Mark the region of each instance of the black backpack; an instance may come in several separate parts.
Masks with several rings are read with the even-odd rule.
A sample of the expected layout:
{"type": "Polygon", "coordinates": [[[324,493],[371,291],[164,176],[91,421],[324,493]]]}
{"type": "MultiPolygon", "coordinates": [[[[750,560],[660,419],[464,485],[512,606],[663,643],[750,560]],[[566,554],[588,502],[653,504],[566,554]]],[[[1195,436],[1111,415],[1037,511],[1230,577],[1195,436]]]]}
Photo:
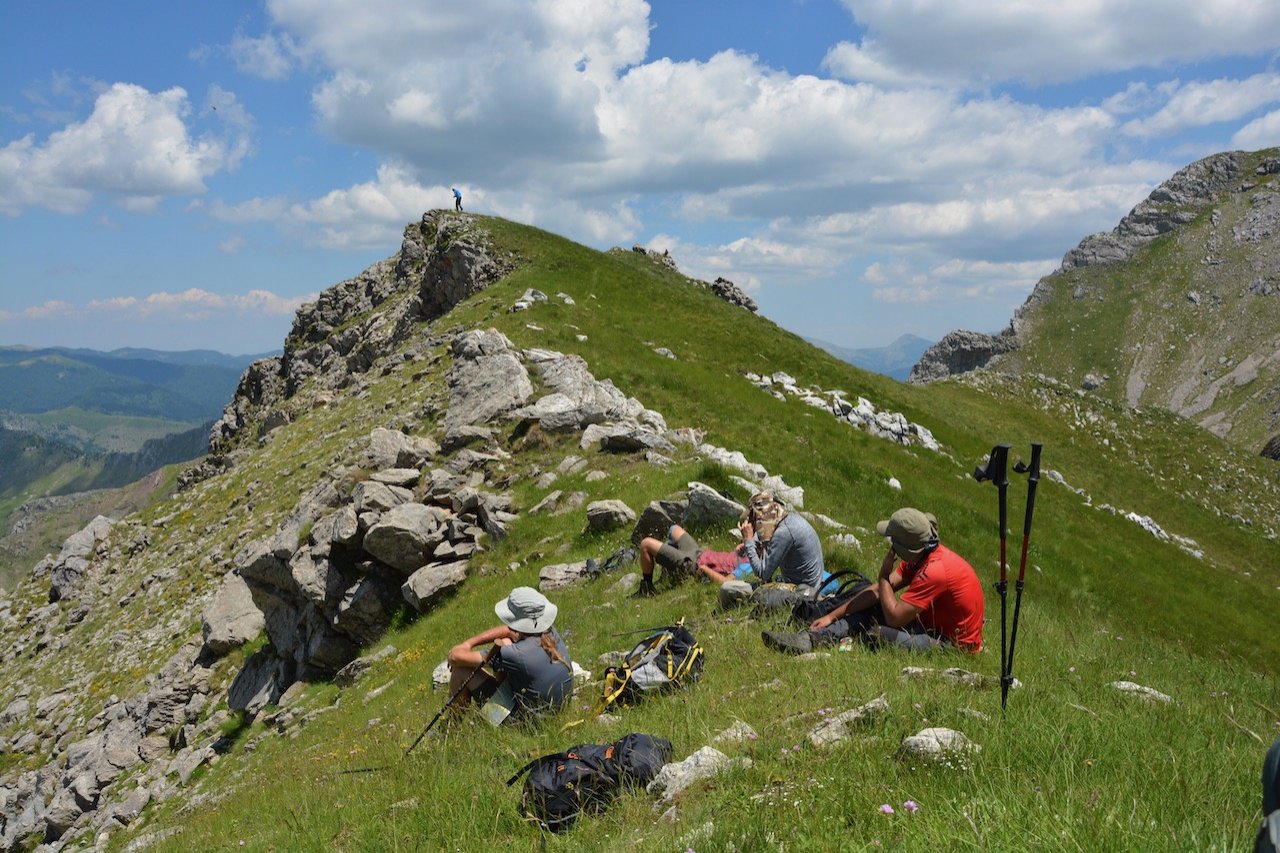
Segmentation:
{"type": "Polygon", "coordinates": [[[593,712],[593,717],[615,702],[631,705],[645,694],[681,688],[700,679],[704,663],[704,649],[683,625],[677,624],[661,629],[636,645],[621,664],[606,669],[603,693],[593,712]]]}
{"type": "MultiPolygon", "coordinates": [[[[872,585],[870,580],[855,570],[846,570],[832,574],[823,589],[831,589],[832,581],[840,580],[838,586],[829,594],[823,596],[796,600],[791,607],[791,621],[798,624],[807,625],[818,618],[826,615],[857,594],[872,585]]],[[[871,608],[877,612],[879,608],[871,608]]]]}
{"type": "Polygon", "coordinates": [[[525,775],[519,807],[520,813],[554,832],[570,828],[580,815],[603,812],[624,787],[629,789],[647,785],[670,756],[673,747],[668,739],[633,732],[611,745],[586,744],[575,746],[566,751],[542,756],[528,763],[506,782],[509,787],[525,775]]]}
{"type": "Polygon", "coordinates": [[[843,570],[829,575],[818,588],[805,584],[794,584],[783,582],[771,582],[762,584],[753,590],[750,600],[753,617],[762,618],[781,613],[798,613],[844,593],[846,589],[858,583],[869,584],[866,578],[854,570],[843,570]]]}

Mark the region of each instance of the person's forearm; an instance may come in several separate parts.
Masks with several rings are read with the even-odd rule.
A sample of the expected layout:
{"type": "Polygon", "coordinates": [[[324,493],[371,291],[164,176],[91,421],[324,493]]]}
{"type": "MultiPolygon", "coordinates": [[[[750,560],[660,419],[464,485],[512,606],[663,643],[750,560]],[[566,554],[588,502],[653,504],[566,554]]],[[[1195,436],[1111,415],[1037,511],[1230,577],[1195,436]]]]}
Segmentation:
{"type": "Polygon", "coordinates": [[[900,628],[912,621],[915,617],[915,613],[897,597],[894,586],[890,578],[882,576],[879,580],[877,586],[879,598],[886,624],[895,628],[900,628]]]}
{"type": "Polygon", "coordinates": [[[830,615],[832,623],[850,613],[855,613],[874,605],[879,595],[876,587],[872,586],[861,590],[852,597],[831,611],[830,615]]]}

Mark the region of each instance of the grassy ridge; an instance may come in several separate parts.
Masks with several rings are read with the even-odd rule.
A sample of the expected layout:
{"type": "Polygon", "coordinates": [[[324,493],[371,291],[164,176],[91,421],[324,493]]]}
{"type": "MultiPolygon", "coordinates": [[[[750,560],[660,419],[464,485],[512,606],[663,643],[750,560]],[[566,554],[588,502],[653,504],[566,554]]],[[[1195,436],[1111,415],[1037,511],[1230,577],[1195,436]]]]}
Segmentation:
{"type": "MultiPolygon", "coordinates": [[[[705,621],[694,629],[708,649],[707,678],[693,689],[624,711],[621,723],[557,731],[583,714],[580,702],[537,731],[492,731],[470,720],[401,761],[401,753],[444,698],[430,690],[429,673],[452,643],[493,623],[492,604],[518,583],[534,584],[544,563],[606,554],[624,537],[586,537],[580,515],[523,517],[507,540],[473,561],[470,580],[458,597],[386,639],[401,650],[352,689],[313,685],[300,707],[334,707],[292,739],[268,737],[251,754],[238,747],[201,777],[205,805],[159,804],[143,831],[180,826],[183,832],[157,849],[384,850],[531,848],[537,833],[514,812],[515,793],[500,783],[530,756],[637,730],[668,736],[682,758],[738,718],[755,726],[760,739],[732,752],[756,762],[684,794],[673,824],[658,822],[646,797],[624,798],[610,813],[548,843],[550,849],[870,849],[874,848],[1235,849],[1251,838],[1260,756],[1280,725],[1279,643],[1265,614],[1277,612],[1280,546],[1257,531],[1277,519],[1275,489],[1244,471],[1246,457],[1172,417],[1071,414],[1078,401],[1037,387],[948,383],[915,389],[843,364],[765,320],[734,309],[633,252],[601,254],[536,230],[492,219],[495,240],[525,260],[520,270],[455,311],[441,323],[496,326],[517,344],[581,353],[595,374],[664,414],[671,426],[691,425],[806,489],[806,507],[854,526],[862,547],[833,553],[831,563],[873,570],[881,547],[865,529],[900,505],[917,505],[939,515],[944,540],[990,580],[996,553],[995,492],[967,475],[995,441],[1046,443],[1044,463],[1099,503],[1147,514],[1205,549],[1199,560],[1053,482],[1041,483],[1017,674],[1025,683],[1001,720],[997,694],[943,683],[900,680],[905,664],[959,665],[991,675],[998,670],[998,599],[988,592],[987,651],[975,657],[918,658],[860,649],[805,663],[767,653],[758,642],[759,623],[705,621]],[[779,401],[752,387],[740,374],[780,370],[808,384],[865,396],[931,428],[948,454],[896,446],[859,432],[795,400],[779,401]],[[984,747],[968,771],[920,767],[892,758],[901,739],[930,724],[959,728],[984,747]],[[885,720],[831,751],[817,752],[803,738],[827,709],[843,710],[884,693],[892,709],[885,720]],[[1119,679],[1139,681],[1175,696],[1174,705],[1147,705],[1119,695],[1106,684],[1119,679]],[[1172,471],[1191,479],[1207,470],[1232,471],[1232,495],[1173,483],[1172,471]],[[505,309],[527,287],[573,295],[575,306],[552,300],[515,316],[505,309]],[[1251,527],[1213,512],[1207,505],[1237,502],[1264,516],[1251,527]],[[387,771],[338,776],[339,769],[383,764],[387,771]],[[652,353],[653,346],[669,347],[677,362],[652,353]],[[921,806],[913,816],[900,807],[908,798],[921,806]]],[[[166,548],[179,529],[206,531],[200,547],[225,556],[239,536],[264,534],[318,476],[299,469],[299,459],[330,461],[396,412],[416,411],[442,393],[442,376],[414,380],[420,365],[409,363],[383,376],[359,401],[348,398],[281,427],[251,462],[208,484],[153,541],[153,551],[166,548]],[[253,513],[240,501],[255,481],[253,513]]],[[[620,598],[604,581],[556,593],[573,657],[598,674],[597,654],[631,645],[618,631],[711,613],[714,591],[695,583],[642,603],[620,598]]],[[[608,479],[588,483],[583,473],[563,477],[553,486],[640,506],[695,479],[727,479],[694,458],[662,470],[629,457],[589,456],[608,479]]],[[[542,496],[531,474],[578,450],[574,437],[510,442],[516,503],[527,508],[542,496]]],[[[1011,487],[1011,554],[1016,554],[1023,486],[1011,487]]],[[[92,691],[119,689],[107,678],[92,691]]],[[[727,545],[723,530],[706,538],[727,545]]]]}

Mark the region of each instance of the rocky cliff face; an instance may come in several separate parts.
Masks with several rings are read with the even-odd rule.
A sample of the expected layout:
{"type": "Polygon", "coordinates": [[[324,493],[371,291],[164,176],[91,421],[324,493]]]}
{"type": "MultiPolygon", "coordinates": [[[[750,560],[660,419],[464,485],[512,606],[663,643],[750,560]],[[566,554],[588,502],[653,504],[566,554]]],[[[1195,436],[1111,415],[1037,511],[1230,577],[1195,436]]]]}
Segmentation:
{"type": "MultiPolygon", "coordinates": [[[[433,321],[506,274],[516,263],[495,251],[478,218],[434,211],[406,228],[400,253],[335,286],[299,311],[281,356],[252,364],[210,436],[211,456],[182,476],[183,489],[164,516],[95,519],[40,564],[13,597],[0,597],[0,666],[0,756],[17,756],[21,773],[0,768],[0,851],[42,841],[49,851],[107,836],[138,818],[150,802],[180,795],[196,769],[219,760],[233,742],[224,730],[277,704],[285,706],[292,685],[327,678],[348,685],[368,662],[359,656],[396,621],[428,612],[466,582],[475,557],[502,540],[522,512],[574,512],[583,496],[553,493],[531,510],[517,506],[507,489],[521,477],[556,477],[515,457],[512,436],[529,431],[578,434],[583,451],[638,456],[656,466],[694,452],[739,469],[802,504],[804,494],[735,453],[703,444],[701,431],[669,429],[663,416],[592,373],[583,358],[544,349],[520,350],[495,329],[437,329],[433,321]]],[[[269,718],[275,731],[308,724],[312,719],[277,709],[269,718]]],[[[574,582],[584,571],[581,564],[556,567],[547,583],[574,582]]],[[[734,304],[754,307],[730,282],[707,286],[734,304]]],[[[509,309],[530,310],[547,296],[533,291],[509,309]]],[[[588,525],[597,525],[606,508],[588,507],[588,525]]]]}
{"type": "Polygon", "coordinates": [[[1014,373],[1033,372],[1052,376],[1131,405],[1158,405],[1195,420],[1215,433],[1258,449],[1280,428],[1280,306],[1280,196],[1273,179],[1280,171],[1280,158],[1274,151],[1221,153],[1190,164],[1159,186],[1110,232],[1091,235],[1066,254],[1058,271],[1040,280],[1003,333],[994,337],[971,332],[953,333],[929,350],[912,371],[910,382],[926,382],[986,367],[1014,373]]]}

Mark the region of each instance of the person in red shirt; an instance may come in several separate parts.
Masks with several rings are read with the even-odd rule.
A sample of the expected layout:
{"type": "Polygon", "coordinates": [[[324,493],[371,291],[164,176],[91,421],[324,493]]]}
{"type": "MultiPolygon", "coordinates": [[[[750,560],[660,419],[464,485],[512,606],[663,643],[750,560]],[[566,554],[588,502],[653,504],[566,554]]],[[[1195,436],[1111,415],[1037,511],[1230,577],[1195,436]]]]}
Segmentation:
{"type": "Polygon", "coordinates": [[[882,561],[878,581],[810,624],[808,631],[795,634],[764,632],[764,644],[784,652],[801,653],[861,631],[871,641],[920,651],[953,646],[974,654],[982,648],[984,601],[981,583],[969,563],[939,542],[936,517],[909,507],[897,510],[888,520],[877,523],[877,534],[887,537],[891,543],[882,561]]]}
{"type": "Polygon", "coordinates": [[[883,616],[883,622],[872,631],[880,641],[910,648],[925,649],[948,643],[973,654],[981,650],[983,633],[984,601],[981,583],[968,562],[941,544],[938,538],[936,519],[914,508],[902,508],[877,525],[877,533],[890,539],[890,546],[883,561],[876,587],[883,616]]]}

